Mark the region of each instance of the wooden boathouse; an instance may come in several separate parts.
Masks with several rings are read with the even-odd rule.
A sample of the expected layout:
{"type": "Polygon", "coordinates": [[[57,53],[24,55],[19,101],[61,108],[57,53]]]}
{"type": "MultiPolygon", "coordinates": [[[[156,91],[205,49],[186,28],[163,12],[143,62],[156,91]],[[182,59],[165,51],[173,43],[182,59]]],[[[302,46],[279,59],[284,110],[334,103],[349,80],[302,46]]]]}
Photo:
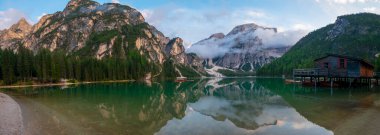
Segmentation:
{"type": "Polygon", "coordinates": [[[324,86],[349,87],[353,84],[356,85],[360,85],[367,84],[371,85],[373,79],[375,79],[378,85],[378,79],[374,71],[374,66],[365,60],[353,57],[334,54],[328,54],[325,56],[314,60],[315,67],[311,69],[293,69],[293,80],[301,79],[303,84],[315,85],[315,86],[319,85],[324,86]]]}

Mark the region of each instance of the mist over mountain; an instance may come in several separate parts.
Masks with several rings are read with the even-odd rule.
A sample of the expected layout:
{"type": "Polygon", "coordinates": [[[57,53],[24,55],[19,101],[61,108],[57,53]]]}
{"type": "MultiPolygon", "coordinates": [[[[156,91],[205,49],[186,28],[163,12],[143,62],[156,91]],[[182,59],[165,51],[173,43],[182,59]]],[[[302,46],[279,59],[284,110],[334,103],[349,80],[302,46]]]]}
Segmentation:
{"type": "Polygon", "coordinates": [[[192,45],[186,52],[195,53],[201,57],[205,59],[212,59],[213,64],[223,67],[231,69],[243,69],[247,71],[252,71],[260,67],[265,64],[270,62],[275,59],[282,56],[287,50],[301,38],[306,34],[306,31],[301,30],[295,31],[290,31],[278,32],[277,28],[272,28],[260,26],[252,23],[253,24],[246,24],[237,26],[230,32],[226,36],[222,33],[217,33],[212,35],[208,38],[200,41],[192,45]]]}

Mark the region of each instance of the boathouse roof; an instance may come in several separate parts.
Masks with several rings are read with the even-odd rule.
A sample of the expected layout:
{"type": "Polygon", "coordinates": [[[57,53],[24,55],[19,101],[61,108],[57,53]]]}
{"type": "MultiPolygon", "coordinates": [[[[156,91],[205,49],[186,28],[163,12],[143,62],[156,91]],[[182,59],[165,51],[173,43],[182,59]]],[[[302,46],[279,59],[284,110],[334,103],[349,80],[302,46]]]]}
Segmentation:
{"type": "Polygon", "coordinates": [[[372,68],[374,68],[374,66],[370,63],[367,61],[363,59],[350,56],[335,54],[327,54],[326,56],[316,59],[313,61],[318,61],[325,58],[332,56],[335,57],[344,58],[356,61],[358,61],[362,64],[368,66],[372,68]]]}

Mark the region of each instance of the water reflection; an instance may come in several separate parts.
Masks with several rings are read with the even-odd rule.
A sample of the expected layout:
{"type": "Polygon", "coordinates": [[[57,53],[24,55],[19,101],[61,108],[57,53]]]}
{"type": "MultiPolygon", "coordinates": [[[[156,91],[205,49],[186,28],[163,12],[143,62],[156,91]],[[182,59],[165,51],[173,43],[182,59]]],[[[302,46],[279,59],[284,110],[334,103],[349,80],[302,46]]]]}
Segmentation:
{"type": "Polygon", "coordinates": [[[299,114],[296,110],[290,107],[282,98],[282,97],[261,86],[256,84],[253,80],[246,81],[233,79],[234,80],[221,80],[217,81],[213,80],[207,82],[205,88],[205,92],[208,96],[202,96],[199,100],[194,103],[188,103],[185,117],[181,119],[174,118],[167,123],[157,134],[213,134],[217,135],[224,134],[313,134],[318,135],[329,134],[333,134],[332,132],[310,122],[299,114]]]}
{"type": "Polygon", "coordinates": [[[343,91],[337,90],[331,95],[330,90],[318,89],[289,85],[285,85],[281,79],[263,79],[247,78],[243,79],[219,79],[199,80],[192,82],[179,83],[169,82],[138,83],[93,84],[64,87],[57,87],[11,90],[4,91],[13,96],[21,106],[25,122],[25,129],[31,134],[138,134],[165,134],[252,134],[306,134],[325,135],[334,134],[331,130],[336,128],[342,121],[350,116],[355,108],[375,105],[380,103],[377,97],[362,91],[343,91]]]}

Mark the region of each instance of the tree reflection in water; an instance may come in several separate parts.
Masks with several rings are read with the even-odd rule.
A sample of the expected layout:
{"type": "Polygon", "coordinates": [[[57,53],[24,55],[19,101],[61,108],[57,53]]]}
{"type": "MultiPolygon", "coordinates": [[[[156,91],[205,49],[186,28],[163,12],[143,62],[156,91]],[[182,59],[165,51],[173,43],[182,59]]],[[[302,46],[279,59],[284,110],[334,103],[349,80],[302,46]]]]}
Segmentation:
{"type": "MultiPolygon", "coordinates": [[[[254,77],[244,79],[224,79],[198,80],[191,82],[177,83],[168,81],[157,83],[146,84],[137,82],[129,83],[95,84],[72,86],[63,88],[55,87],[36,88],[36,89],[27,88],[19,90],[6,90],[5,92],[16,97],[16,101],[22,106],[24,113],[26,129],[31,134],[41,134],[40,130],[45,134],[132,134],[136,135],[143,134],[245,134],[313,134],[321,135],[333,133],[324,128],[310,122],[302,116],[280,96],[276,90],[269,89],[266,81],[259,83],[254,77]]],[[[276,82],[272,80],[268,82],[276,82]]]]}
{"type": "Polygon", "coordinates": [[[295,109],[291,107],[278,95],[258,84],[253,80],[225,79],[223,80],[208,80],[204,87],[205,96],[200,97],[195,103],[188,103],[185,117],[180,119],[176,118],[169,121],[157,134],[241,134],[313,134],[318,135],[329,134],[333,134],[331,131],[310,122],[298,113],[295,109]]]}

